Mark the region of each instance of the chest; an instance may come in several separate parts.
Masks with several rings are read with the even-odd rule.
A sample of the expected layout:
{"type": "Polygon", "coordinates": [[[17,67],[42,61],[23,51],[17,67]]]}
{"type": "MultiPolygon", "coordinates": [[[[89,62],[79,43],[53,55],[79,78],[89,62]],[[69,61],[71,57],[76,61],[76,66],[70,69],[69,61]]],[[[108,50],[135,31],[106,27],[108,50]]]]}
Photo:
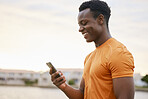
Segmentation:
{"type": "Polygon", "coordinates": [[[111,74],[109,69],[108,68],[108,56],[102,53],[94,53],[91,55],[90,56],[87,60],[85,64],[84,72],[88,78],[88,79],[92,77],[94,77],[100,79],[106,79],[110,78],[111,74]]]}

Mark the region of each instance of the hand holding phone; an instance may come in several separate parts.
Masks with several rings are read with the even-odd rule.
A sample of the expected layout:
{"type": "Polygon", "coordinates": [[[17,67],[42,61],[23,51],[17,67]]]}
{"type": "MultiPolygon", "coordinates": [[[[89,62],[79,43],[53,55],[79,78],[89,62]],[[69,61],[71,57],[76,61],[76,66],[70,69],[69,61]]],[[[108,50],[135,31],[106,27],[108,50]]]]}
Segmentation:
{"type": "MultiPolygon", "coordinates": [[[[53,66],[51,62],[47,62],[49,63],[46,63],[49,68],[52,68],[52,74],[56,72],[57,72],[56,68],[53,66]]],[[[57,78],[61,76],[59,73],[55,78],[57,78]]]]}
{"type": "MultiPolygon", "coordinates": [[[[59,73],[54,76],[52,74],[51,77],[52,75],[51,79],[54,85],[55,85],[62,90],[63,89],[64,89],[66,85],[65,81],[66,83],[65,77],[62,77],[61,74],[64,75],[61,73],[62,74],[59,73]]],[[[57,71],[55,67],[53,66],[51,62],[47,62],[49,63],[46,63],[49,68],[53,70],[51,70],[52,73],[51,74],[58,72],[57,71]]]]}

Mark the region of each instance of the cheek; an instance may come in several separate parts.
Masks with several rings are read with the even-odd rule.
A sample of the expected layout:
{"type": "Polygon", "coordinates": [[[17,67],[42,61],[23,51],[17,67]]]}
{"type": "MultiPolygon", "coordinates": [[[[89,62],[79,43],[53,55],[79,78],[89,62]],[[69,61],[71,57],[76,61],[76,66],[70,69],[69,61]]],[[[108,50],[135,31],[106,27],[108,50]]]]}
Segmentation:
{"type": "Polygon", "coordinates": [[[88,25],[88,26],[85,27],[86,31],[91,34],[92,34],[93,30],[93,27],[92,27],[88,25]]]}
{"type": "Polygon", "coordinates": [[[87,42],[91,42],[95,40],[96,39],[96,35],[94,34],[97,32],[95,32],[93,27],[87,27],[88,37],[87,38],[87,42]]]}
{"type": "Polygon", "coordinates": [[[100,34],[102,31],[102,30],[101,26],[98,26],[96,32],[97,30],[100,34]]]}
{"type": "Polygon", "coordinates": [[[94,27],[90,26],[87,26],[86,29],[90,36],[94,38],[97,31],[94,27]]]}
{"type": "Polygon", "coordinates": [[[87,26],[86,29],[89,35],[89,40],[92,41],[93,41],[100,37],[100,36],[102,32],[102,28],[99,26],[95,26],[95,24],[92,26],[87,26]]]}

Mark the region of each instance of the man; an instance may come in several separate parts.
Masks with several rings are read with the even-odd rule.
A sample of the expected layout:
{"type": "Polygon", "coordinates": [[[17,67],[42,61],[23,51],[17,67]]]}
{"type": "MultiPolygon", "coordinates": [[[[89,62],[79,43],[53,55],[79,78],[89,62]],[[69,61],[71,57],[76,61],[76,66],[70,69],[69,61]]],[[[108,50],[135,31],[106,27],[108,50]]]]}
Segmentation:
{"type": "Polygon", "coordinates": [[[52,69],[50,70],[51,78],[54,84],[60,89],[71,99],[134,99],[134,92],[133,73],[134,65],[133,58],[131,54],[122,43],[119,42],[115,39],[111,37],[108,26],[108,23],[110,15],[110,9],[106,3],[102,1],[96,0],[92,0],[82,3],[82,4],[79,9],[78,22],[78,23],[80,27],[79,32],[81,32],[87,42],[93,42],[95,43],[96,49],[89,54],[86,58],[84,64],[84,70],[81,82],[80,87],[79,89],[75,89],[71,87],[65,83],[65,78],[62,73],[61,73],[61,77],[57,78],[54,77],[61,72],[56,72],[56,73],[52,74],[52,69]]]}

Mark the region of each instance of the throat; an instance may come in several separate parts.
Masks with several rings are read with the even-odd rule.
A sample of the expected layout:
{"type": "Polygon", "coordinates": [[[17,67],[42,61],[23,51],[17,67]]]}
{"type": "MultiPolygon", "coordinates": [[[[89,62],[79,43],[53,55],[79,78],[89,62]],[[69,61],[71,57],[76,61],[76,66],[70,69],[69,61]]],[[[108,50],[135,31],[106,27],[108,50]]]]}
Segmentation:
{"type": "Polygon", "coordinates": [[[106,37],[101,39],[101,38],[97,41],[93,41],[95,42],[95,46],[98,47],[102,45],[104,43],[109,39],[113,37],[110,36],[106,37]]]}

